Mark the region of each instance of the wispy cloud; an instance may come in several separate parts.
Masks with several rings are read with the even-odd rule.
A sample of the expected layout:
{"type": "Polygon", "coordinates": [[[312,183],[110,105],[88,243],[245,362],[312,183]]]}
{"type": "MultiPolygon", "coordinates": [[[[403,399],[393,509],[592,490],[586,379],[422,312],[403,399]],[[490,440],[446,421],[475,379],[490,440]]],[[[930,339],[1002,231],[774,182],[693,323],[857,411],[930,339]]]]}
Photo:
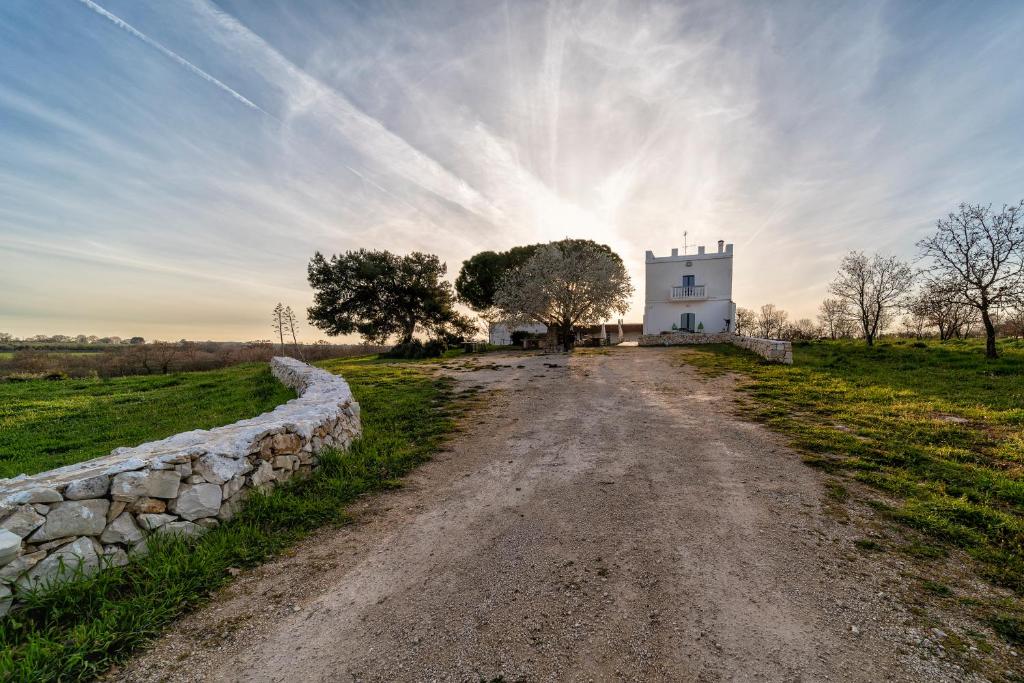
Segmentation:
{"type": "Polygon", "coordinates": [[[378,162],[403,179],[456,204],[488,220],[500,220],[500,213],[464,179],[458,177],[374,118],[368,115],[340,93],[304,71],[239,21],[204,0],[198,0],[193,4],[198,13],[210,20],[210,37],[251,62],[260,74],[287,95],[290,117],[318,114],[326,118],[337,134],[363,152],[366,157],[378,162]]]}
{"type": "MultiPolygon", "coordinates": [[[[570,236],[592,237],[613,245],[640,280],[644,249],[666,252],[688,231],[690,244],[725,239],[737,243],[736,299],[742,306],[772,301],[799,316],[810,315],[846,248],[881,248],[912,256],[915,236],[958,200],[1009,202],[1024,185],[1024,87],[1015,71],[1024,58],[1024,8],[1012,3],[916,5],[880,0],[822,6],[709,0],[581,3],[568,0],[344,6],[332,2],[278,3],[196,0],[176,4],[102,0],[56,3],[11,0],[0,5],[0,217],[1,291],[18,291],[20,310],[95,312],[94,333],[136,332],[110,326],[146,309],[134,298],[147,294],[172,316],[174,296],[202,299],[224,319],[252,319],[250,337],[261,336],[266,301],[288,298],[301,309],[306,261],[313,251],[365,247],[436,252],[454,269],[477,250],[570,236]],[[105,21],[81,21],[86,8],[105,21]]],[[[0,304],[0,327],[30,333],[25,315],[7,316],[0,304]]],[[[629,317],[642,316],[641,286],[629,317]]]]}
{"type": "Polygon", "coordinates": [[[178,54],[170,50],[157,41],[151,38],[120,18],[91,0],[79,0],[79,2],[148,45],[158,50],[166,56],[201,78],[221,89],[243,104],[273,118],[271,114],[232,88],[178,54]]]}

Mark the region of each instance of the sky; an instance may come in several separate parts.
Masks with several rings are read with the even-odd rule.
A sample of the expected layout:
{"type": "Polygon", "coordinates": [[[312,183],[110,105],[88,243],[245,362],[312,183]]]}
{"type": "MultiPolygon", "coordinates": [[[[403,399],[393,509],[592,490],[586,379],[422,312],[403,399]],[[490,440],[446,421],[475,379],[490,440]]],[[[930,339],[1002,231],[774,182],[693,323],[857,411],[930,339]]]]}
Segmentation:
{"type": "MultiPolygon", "coordinates": [[[[1024,199],[1024,2],[728,2],[339,1],[335,0],[5,0],[0,3],[0,330],[20,336],[60,333],[228,340],[268,339],[271,309],[279,300],[301,312],[312,302],[305,269],[313,252],[335,253],[361,248],[432,252],[447,263],[452,281],[462,261],[476,252],[576,236],[606,242],[624,258],[637,290],[627,321],[642,319],[644,251],[664,255],[683,244],[735,243],[734,301],[752,308],[771,301],[797,317],[812,317],[843,254],[853,248],[916,257],[915,242],[960,201],[1000,205],[1024,199]]],[[[299,332],[307,341],[324,337],[306,323],[299,332]]]]}

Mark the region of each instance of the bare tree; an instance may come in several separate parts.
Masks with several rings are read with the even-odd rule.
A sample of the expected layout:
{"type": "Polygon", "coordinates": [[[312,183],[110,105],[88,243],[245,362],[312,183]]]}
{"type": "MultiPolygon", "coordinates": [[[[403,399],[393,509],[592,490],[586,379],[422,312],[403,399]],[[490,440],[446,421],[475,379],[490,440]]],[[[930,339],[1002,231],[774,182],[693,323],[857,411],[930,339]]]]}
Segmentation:
{"type": "Polygon", "coordinates": [[[178,343],[178,349],[184,356],[190,365],[195,364],[198,354],[198,346],[195,342],[184,339],[181,339],[178,343]]]}
{"type": "Polygon", "coordinates": [[[971,326],[978,318],[978,311],[961,299],[955,286],[946,280],[929,279],[909,302],[908,309],[913,317],[921,320],[925,326],[938,328],[940,340],[944,341],[954,337],[961,338],[967,334],[971,326]]]}
{"type": "Polygon", "coordinates": [[[788,320],[788,312],[778,308],[773,304],[769,303],[762,306],[754,324],[757,333],[760,337],[769,339],[781,337],[788,320]]]}
{"type": "Polygon", "coordinates": [[[304,358],[300,346],[297,340],[297,327],[298,323],[297,318],[290,306],[287,306],[283,313],[283,321],[292,340],[294,349],[299,358],[304,361],[304,358]]]}
{"type": "Polygon", "coordinates": [[[735,332],[737,335],[750,336],[755,329],[755,323],[756,315],[754,311],[746,308],[738,307],[736,311],[735,332]]]}
{"type": "Polygon", "coordinates": [[[169,342],[155,341],[151,345],[154,359],[162,374],[168,374],[171,363],[177,355],[179,350],[178,345],[169,342]]]}
{"type": "Polygon", "coordinates": [[[284,336],[287,328],[287,324],[285,320],[285,310],[282,303],[278,302],[274,308],[272,314],[272,328],[279,338],[280,350],[283,355],[284,349],[284,336]]]}
{"type": "Polygon", "coordinates": [[[1024,199],[1019,204],[1012,206],[1004,205],[997,214],[989,206],[961,204],[957,211],[936,222],[936,233],[917,242],[923,257],[932,260],[931,274],[934,278],[952,284],[958,300],[978,309],[986,335],[986,356],[993,359],[998,356],[995,339],[996,333],[994,314],[1024,300],[1024,199]]]}
{"type": "Polygon", "coordinates": [[[854,325],[854,320],[849,305],[846,301],[835,298],[826,298],[819,307],[817,318],[822,330],[823,335],[833,340],[852,336],[854,325]]]}
{"type": "Polygon", "coordinates": [[[146,374],[151,374],[153,370],[152,365],[153,360],[152,345],[150,344],[140,343],[142,344],[134,344],[130,350],[130,361],[137,361],[146,374]]]}
{"type": "Polygon", "coordinates": [[[1020,307],[1009,312],[1003,322],[1001,331],[1004,335],[1013,337],[1014,339],[1018,339],[1024,336],[1024,307],[1020,307]]]}
{"type": "Polygon", "coordinates": [[[817,339],[822,336],[822,327],[810,319],[806,318],[802,318],[784,327],[781,337],[787,340],[808,340],[817,339]]]}
{"type": "Polygon", "coordinates": [[[925,336],[925,330],[931,327],[927,319],[922,316],[911,307],[901,321],[903,326],[903,330],[904,336],[920,339],[925,336]]]}
{"type": "Polygon", "coordinates": [[[903,306],[914,279],[914,274],[910,266],[894,256],[884,256],[877,253],[869,257],[862,252],[852,251],[842,259],[837,279],[830,285],[830,293],[848,305],[859,324],[867,345],[871,346],[879,333],[883,332],[891,321],[894,313],[903,306]]]}
{"type": "Polygon", "coordinates": [[[633,288],[622,260],[606,247],[587,240],[565,240],[541,246],[524,264],[504,276],[495,295],[495,304],[507,324],[513,325],[525,322],[540,323],[559,332],[564,350],[572,348],[575,327],[585,324],[595,324],[626,311],[633,288]]]}

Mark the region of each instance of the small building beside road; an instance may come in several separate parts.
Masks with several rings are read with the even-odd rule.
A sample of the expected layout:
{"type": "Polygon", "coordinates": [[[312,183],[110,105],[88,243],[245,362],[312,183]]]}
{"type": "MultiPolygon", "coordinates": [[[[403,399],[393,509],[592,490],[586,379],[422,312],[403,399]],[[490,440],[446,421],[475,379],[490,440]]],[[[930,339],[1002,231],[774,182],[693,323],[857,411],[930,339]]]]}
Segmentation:
{"type": "MultiPolygon", "coordinates": [[[[643,334],[643,323],[624,323],[620,320],[581,328],[577,331],[577,335],[580,339],[588,337],[606,339],[609,344],[618,344],[624,342],[637,342],[643,334]]],[[[489,344],[500,345],[512,345],[524,336],[535,337],[546,335],[548,330],[546,326],[539,324],[523,325],[510,328],[502,324],[495,323],[489,326],[488,335],[489,344]]]]}

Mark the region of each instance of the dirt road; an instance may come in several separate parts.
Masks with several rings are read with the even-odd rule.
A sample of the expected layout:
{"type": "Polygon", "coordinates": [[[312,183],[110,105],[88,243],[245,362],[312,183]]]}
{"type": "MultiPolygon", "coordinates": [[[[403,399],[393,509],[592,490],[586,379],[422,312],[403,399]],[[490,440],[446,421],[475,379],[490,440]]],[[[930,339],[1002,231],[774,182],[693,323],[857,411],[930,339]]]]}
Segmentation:
{"type": "Polygon", "coordinates": [[[486,401],[445,452],[410,476],[406,489],[372,498],[357,506],[357,524],[311,537],[291,554],[243,576],[212,603],[187,619],[115,677],[130,680],[315,681],[720,680],[942,680],[962,678],[956,667],[925,662],[907,647],[903,607],[886,592],[900,577],[852,550],[856,529],[824,511],[822,477],[766,430],[732,415],[732,379],[703,380],[670,349],[618,349],[606,354],[538,357],[487,355],[451,373],[462,383],[489,388],[486,401]]]}

